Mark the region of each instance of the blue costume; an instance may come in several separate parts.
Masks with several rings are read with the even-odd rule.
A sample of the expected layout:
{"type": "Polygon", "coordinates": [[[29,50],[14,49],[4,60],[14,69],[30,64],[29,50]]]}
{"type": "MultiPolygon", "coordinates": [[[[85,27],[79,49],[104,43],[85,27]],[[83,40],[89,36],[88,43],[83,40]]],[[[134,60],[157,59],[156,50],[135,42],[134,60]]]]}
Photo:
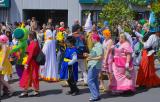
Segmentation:
{"type": "MultiPolygon", "coordinates": [[[[63,61],[61,66],[60,75],[60,79],[67,80],[69,79],[69,73],[70,75],[69,71],[68,62],[67,61],[63,61]]],[[[65,58],[71,60],[72,58],[73,53],[77,52],[76,51],[76,48],[67,48],[65,51],[65,53],[64,60],[65,58]]],[[[74,76],[74,80],[77,81],[78,79],[78,62],[77,62],[72,65],[73,71],[74,72],[72,72],[74,76]]]]}

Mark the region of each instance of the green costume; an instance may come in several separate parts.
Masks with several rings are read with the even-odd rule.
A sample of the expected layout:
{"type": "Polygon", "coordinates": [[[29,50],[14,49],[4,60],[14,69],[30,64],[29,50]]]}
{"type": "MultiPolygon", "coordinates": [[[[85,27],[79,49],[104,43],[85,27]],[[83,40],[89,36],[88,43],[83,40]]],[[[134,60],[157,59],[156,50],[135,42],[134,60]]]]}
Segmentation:
{"type": "Polygon", "coordinates": [[[24,68],[22,64],[23,58],[24,58],[26,54],[25,51],[26,53],[27,44],[27,40],[29,32],[27,29],[23,28],[17,28],[17,30],[16,28],[14,32],[14,36],[18,41],[18,45],[15,46],[10,52],[10,54],[17,53],[19,53],[16,65],[16,70],[19,77],[20,79],[22,76],[23,70],[24,68]]]}

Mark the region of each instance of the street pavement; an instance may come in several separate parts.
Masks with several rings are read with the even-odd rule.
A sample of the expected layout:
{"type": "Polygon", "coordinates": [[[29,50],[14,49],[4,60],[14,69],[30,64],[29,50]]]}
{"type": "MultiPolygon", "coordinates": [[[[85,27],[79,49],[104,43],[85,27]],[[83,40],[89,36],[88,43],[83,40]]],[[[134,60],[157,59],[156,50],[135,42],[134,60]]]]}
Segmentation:
{"type": "MultiPolygon", "coordinates": [[[[17,92],[12,97],[4,99],[6,98],[4,98],[0,101],[3,102],[88,102],[88,98],[90,94],[88,87],[78,86],[80,89],[80,95],[75,96],[71,96],[65,95],[65,92],[69,90],[68,88],[63,88],[60,83],[50,83],[42,81],[40,83],[40,95],[39,97],[35,97],[19,98],[18,96],[21,92],[19,88],[17,77],[15,72],[11,83],[11,85],[14,89],[17,92]]],[[[101,97],[102,99],[99,101],[97,102],[160,102],[160,87],[156,88],[154,88],[147,90],[137,90],[136,94],[132,95],[122,96],[112,96],[108,94],[102,94],[101,97]]],[[[158,66],[157,71],[158,75],[160,75],[160,63],[156,65],[158,66]]]]}

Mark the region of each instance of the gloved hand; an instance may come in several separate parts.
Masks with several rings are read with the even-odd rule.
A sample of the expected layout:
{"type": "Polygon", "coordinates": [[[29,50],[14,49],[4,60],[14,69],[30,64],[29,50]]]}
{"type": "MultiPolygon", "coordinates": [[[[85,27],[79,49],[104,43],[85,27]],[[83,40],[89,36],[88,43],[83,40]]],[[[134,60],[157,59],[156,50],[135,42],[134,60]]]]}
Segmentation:
{"type": "Polygon", "coordinates": [[[129,69],[129,63],[126,63],[125,66],[126,69],[129,69]]]}

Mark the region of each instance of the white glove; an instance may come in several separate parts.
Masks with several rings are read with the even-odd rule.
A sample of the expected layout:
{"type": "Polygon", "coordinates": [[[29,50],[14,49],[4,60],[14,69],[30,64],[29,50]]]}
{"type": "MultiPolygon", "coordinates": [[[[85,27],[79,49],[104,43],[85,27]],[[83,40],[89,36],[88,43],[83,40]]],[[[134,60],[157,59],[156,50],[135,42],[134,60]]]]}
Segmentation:
{"type": "Polygon", "coordinates": [[[126,63],[125,66],[126,69],[130,68],[129,67],[129,63],[126,63]]]}

